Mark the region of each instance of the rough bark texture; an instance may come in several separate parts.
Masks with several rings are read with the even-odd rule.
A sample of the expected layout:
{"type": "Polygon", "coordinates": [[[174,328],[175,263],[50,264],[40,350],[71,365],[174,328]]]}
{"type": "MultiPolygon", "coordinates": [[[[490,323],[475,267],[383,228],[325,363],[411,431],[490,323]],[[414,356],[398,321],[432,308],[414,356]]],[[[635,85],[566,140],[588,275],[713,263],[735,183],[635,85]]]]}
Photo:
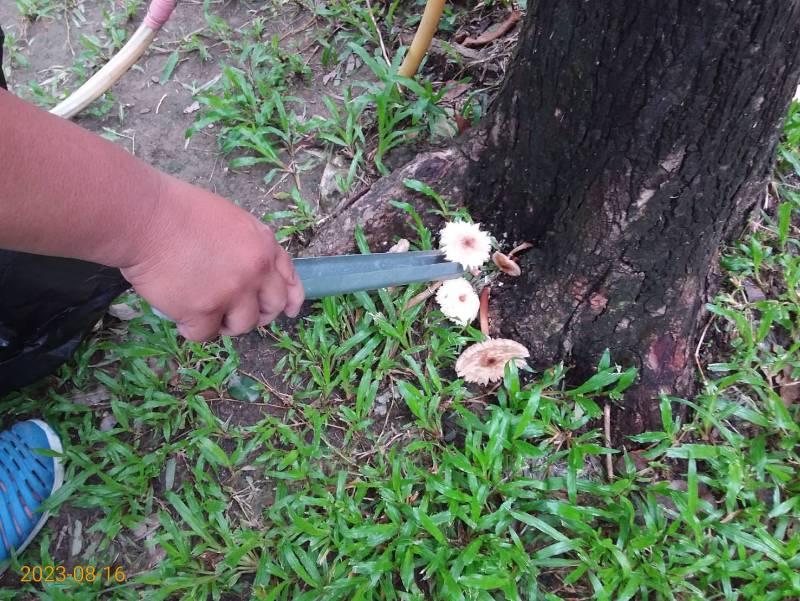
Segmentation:
{"type": "Polygon", "coordinates": [[[781,125],[800,73],[800,5],[797,0],[538,0],[531,4],[518,50],[487,124],[488,148],[476,161],[468,191],[474,213],[492,224],[492,231],[513,241],[534,241],[521,277],[493,295],[499,330],[526,344],[542,365],[564,357],[576,365],[578,377],[587,375],[605,347],[611,349],[616,360],[641,367],[641,378],[614,421],[627,433],[659,426],[656,396],[660,392],[687,394],[693,381],[691,361],[699,315],[708,289],[708,278],[721,244],[742,226],[746,214],[765,193],[781,125]]]}

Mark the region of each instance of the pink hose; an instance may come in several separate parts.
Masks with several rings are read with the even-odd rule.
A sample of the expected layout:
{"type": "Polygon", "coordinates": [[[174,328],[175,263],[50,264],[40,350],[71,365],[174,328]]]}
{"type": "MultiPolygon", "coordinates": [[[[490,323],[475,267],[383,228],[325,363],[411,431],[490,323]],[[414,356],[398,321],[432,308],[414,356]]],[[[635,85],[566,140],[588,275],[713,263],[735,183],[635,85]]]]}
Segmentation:
{"type": "Polygon", "coordinates": [[[143,22],[146,26],[154,30],[158,30],[166,23],[175,7],[178,0],[151,0],[148,10],[143,22]]]}

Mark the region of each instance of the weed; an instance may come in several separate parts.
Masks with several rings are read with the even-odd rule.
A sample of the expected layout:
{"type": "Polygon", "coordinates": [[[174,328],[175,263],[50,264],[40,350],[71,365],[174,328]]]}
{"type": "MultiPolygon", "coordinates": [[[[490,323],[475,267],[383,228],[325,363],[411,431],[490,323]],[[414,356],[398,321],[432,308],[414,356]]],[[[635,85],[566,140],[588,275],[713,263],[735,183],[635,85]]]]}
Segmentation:
{"type": "Polygon", "coordinates": [[[294,187],[290,194],[279,193],[275,195],[276,200],[290,199],[293,204],[286,210],[278,211],[267,214],[262,219],[267,223],[276,224],[280,223],[275,232],[276,240],[285,241],[297,238],[302,246],[309,241],[307,237],[316,225],[318,217],[315,211],[308,202],[303,199],[298,189],[294,187]]]}
{"type": "Polygon", "coordinates": [[[63,14],[66,8],[66,3],[50,0],[15,0],[17,9],[22,16],[31,21],[34,21],[41,18],[52,18],[59,14],[63,14]]]}
{"type": "MultiPolygon", "coordinates": [[[[124,45],[129,35],[128,27],[131,19],[142,5],[143,0],[126,0],[121,7],[117,5],[102,11],[102,33],[98,35],[82,33],[78,36],[78,50],[71,65],[52,70],[50,76],[40,82],[32,82],[29,87],[29,93],[32,100],[41,106],[50,108],[68,96],[70,91],[76,89],[88,79],[124,45]]],[[[60,6],[56,3],[39,3],[39,0],[18,0],[18,4],[22,2],[42,6],[45,13],[38,16],[62,15],[68,19],[74,19],[79,22],[85,22],[86,18],[83,13],[83,5],[64,4],[60,6]]],[[[86,113],[100,117],[105,116],[114,107],[114,97],[109,91],[89,107],[86,113]]]]}
{"type": "MultiPolygon", "coordinates": [[[[299,143],[318,129],[317,120],[304,118],[289,107],[300,104],[297,99],[283,95],[293,77],[306,78],[311,72],[299,57],[280,49],[277,37],[270,44],[248,43],[242,45],[238,60],[240,67],[224,66],[221,79],[215,87],[198,95],[198,100],[207,107],[187,133],[188,138],[204,127],[214,124],[222,126],[219,136],[220,146],[225,153],[246,153],[231,160],[231,167],[244,167],[263,163],[272,167],[265,178],[269,182],[278,172],[290,169],[280,155],[285,150],[293,160],[299,143]]],[[[293,171],[303,170],[307,166],[295,165],[293,171]]]]}
{"type": "Polygon", "coordinates": [[[383,164],[383,159],[389,151],[416,138],[425,127],[431,127],[437,117],[444,113],[437,105],[444,92],[434,92],[429,82],[421,84],[412,79],[399,76],[397,73],[402,57],[397,55],[392,65],[387,65],[382,58],[370,55],[363,48],[353,45],[352,50],[370,69],[379,81],[356,84],[365,91],[356,101],[365,109],[374,110],[377,133],[377,146],[374,157],[375,164],[381,173],[385,174],[389,171],[383,164]],[[407,90],[415,95],[416,99],[412,101],[407,100],[403,90],[407,90]]]}
{"type": "Polygon", "coordinates": [[[21,44],[12,31],[4,31],[4,40],[3,47],[5,56],[7,56],[9,67],[13,68],[18,67],[27,67],[30,63],[21,48],[21,44]]]}
{"type": "Polygon", "coordinates": [[[330,30],[336,33],[332,36],[319,37],[316,42],[323,48],[322,57],[322,63],[325,68],[337,67],[344,64],[352,54],[354,46],[366,48],[377,48],[379,44],[379,38],[368,9],[366,3],[352,2],[345,0],[336,0],[325,3],[315,3],[314,12],[320,17],[328,21],[330,30]]]}

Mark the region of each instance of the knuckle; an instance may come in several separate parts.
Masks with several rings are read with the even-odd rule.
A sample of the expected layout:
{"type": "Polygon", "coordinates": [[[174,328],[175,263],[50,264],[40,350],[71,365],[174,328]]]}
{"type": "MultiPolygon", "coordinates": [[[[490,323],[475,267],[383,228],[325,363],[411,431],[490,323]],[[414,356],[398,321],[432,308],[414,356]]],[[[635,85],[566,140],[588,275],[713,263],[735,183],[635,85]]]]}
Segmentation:
{"type": "Polygon", "coordinates": [[[219,309],[222,304],[217,298],[201,298],[203,299],[198,299],[195,305],[195,312],[204,318],[219,312],[219,309]]]}
{"type": "Polygon", "coordinates": [[[262,252],[255,259],[252,264],[257,273],[262,274],[268,273],[274,270],[275,266],[275,259],[270,253],[262,252]]]}

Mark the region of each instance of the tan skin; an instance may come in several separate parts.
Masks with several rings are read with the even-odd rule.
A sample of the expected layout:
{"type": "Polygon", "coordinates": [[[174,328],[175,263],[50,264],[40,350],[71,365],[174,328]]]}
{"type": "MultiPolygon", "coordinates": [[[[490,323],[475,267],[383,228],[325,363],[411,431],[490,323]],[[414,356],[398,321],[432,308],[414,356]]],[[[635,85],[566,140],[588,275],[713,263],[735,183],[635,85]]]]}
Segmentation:
{"type": "Polygon", "coordinates": [[[304,299],[304,292],[287,253],[280,247],[270,229],[253,216],[223,198],[154,169],[113,144],[69,122],[52,116],[0,89],[0,248],[87,260],[117,268],[143,298],[176,321],[181,335],[193,340],[208,340],[220,334],[239,335],[272,321],[281,313],[295,317],[304,299]]]}

